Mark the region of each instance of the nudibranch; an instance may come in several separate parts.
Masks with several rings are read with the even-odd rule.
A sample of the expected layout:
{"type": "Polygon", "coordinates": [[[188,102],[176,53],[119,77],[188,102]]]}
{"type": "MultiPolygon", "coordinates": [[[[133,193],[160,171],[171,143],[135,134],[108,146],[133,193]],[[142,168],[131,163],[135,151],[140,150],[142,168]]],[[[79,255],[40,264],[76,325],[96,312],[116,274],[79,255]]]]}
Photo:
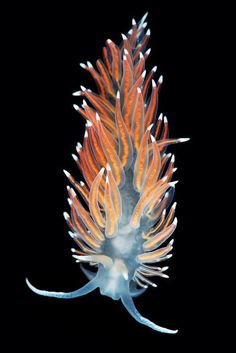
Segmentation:
{"type": "Polygon", "coordinates": [[[74,105],[75,110],[86,120],[86,125],[83,144],[78,143],[76,147],[77,154],[72,155],[85,181],[77,182],[69,172],[64,171],[71,185],[67,187],[69,197],[70,215],[65,212],[64,217],[70,229],[69,234],[78,247],[72,249],[73,257],[80,265],[89,282],[81,288],[69,293],[41,290],[36,288],[26,280],[30,289],[40,295],[67,299],[82,296],[98,288],[101,294],[116,300],[120,299],[127,310],[137,321],[157,331],[173,334],[177,332],[157,325],[141,315],[136,308],[132,298],[140,295],[150,286],[156,287],[152,277],[168,278],[166,272],[167,266],[161,267],[161,263],[170,259],[174,241],[169,239],[177,227],[177,220],[175,216],[176,202],[172,203],[177,181],[171,181],[176,168],[174,155],[165,151],[169,145],[187,141],[189,138],[169,138],[168,118],[161,113],[157,115],[159,94],[163,79],[161,75],[156,83],[154,77],[156,66],[146,73],[145,64],[151,50],[147,46],[150,36],[150,29],[146,29],[146,13],[138,24],[133,18],[131,28],[126,35],[122,34],[122,40],[119,47],[109,38],[103,48],[103,58],[96,61],[96,68],[88,61],[79,65],[89,72],[95,80],[98,89],[96,93],[83,87],[72,95],[83,97],[82,106],[74,105]],[[82,265],[85,263],[91,266],[90,270],[82,265]]]}

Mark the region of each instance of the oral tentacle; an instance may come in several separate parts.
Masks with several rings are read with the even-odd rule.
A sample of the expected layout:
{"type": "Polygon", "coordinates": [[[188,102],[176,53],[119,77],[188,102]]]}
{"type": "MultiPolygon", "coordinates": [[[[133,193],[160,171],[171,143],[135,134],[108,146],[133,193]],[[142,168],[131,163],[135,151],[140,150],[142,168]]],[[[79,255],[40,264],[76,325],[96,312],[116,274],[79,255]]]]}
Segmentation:
{"type": "Polygon", "coordinates": [[[169,334],[175,334],[179,331],[177,330],[173,330],[166,328],[165,328],[154,323],[148,319],[142,316],[136,308],[132,299],[130,295],[126,295],[121,298],[121,300],[124,306],[133,318],[140,323],[149,327],[156,331],[169,334]]]}
{"type": "Polygon", "coordinates": [[[130,285],[130,289],[129,291],[132,298],[135,298],[140,296],[141,295],[147,290],[148,286],[146,286],[142,288],[136,288],[138,287],[134,284],[136,283],[132,281],[130,285]]]}
{"type": "Polygon", "coordinates": [[[31,290],[35,293],[42,296],[52,297],[56,298],[65,299],[71,299],[86,295],[94,290],[98,287],[98,282],[97,284],[96,278],[93,279],[82,287],[81,288],[71,292],[57,292],[53,291],[41,290],[35,287],[31,284],[27,278],[26,279],[26,283],[31,290]]]}
{"type": "Polygon", "coordinates": [[[93,272],[87,269],[82,265],[84,264],[80,264],[80,268],[89,281],[90,281],[96,276],[96,272],[93,272]]]}

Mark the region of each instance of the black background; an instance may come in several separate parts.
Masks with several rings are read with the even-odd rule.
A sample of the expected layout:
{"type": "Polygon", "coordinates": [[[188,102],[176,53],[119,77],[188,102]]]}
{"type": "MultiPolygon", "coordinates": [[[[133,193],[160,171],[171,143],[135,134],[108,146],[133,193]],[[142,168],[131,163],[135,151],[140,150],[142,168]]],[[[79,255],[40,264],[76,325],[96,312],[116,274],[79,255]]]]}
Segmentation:
{"type": "Polygon", "coordinates": [[[214,67],[209,57],[216,40],[211,24],[215,19],[213,10],[209,11],[203,3],[196,2],[146,1],[140,4],[129,2],[92,3],[87,1],[82,3],[66,3],[52,5],[30,4],[14,7],[11,24],[12,53],[11,59],[15,72],[11,82],[17,108],[14,112],[14,160],[14,186],[17,193],[16,215],[17,228],[14,232],[13,242],[16,250],[13,295],[8,309],[8,324],[9,344],[13,343],[28,352],[40,347],[45,351],[60,349],[113,352],[159,351],[163,349],[168,352],[174,349],[191,352],[193,348],[211,345],[211,337],[208,332],[214,320],[211,310],[211,300],[207,287],[211,281],[205,271],[208,262],[206,233],[203,229],[204,220],[207,216],[206,205],[206,193],[204,182],[210,173],[211,163],[204,157],[208,128],[211,123],[209,101],[211,97],[206,92],[209,88],[214,67]],[[70,248],[74,245],[67,233],[67,228],[62,213],[68,209],[66,188],[67,182],[62,170],[67,169],[80,180],[80,175],[71,156],[78,141],[82,141],[84,132],[84,120],[74,111],[72,104],[82,102],[79,98],[70,95],[82,85],[94,88],[93,79],[77,64],[89,60],[94,64],[96,59],[100,57],[105,40],[109,38],[119,43],[121,34],[130,30],[132,17],[138,20],[149,10],[148,20],[151,31],[150,47],[152,51],[147,63],[148,70],[158,64],[156,79],[163,73],[164,82],[161,92],[159,109],[168,116],[171,137],[191,137],[190,142],[172,147],[168,150],[175,153],[178,170],[175,177],[181,181],[176,187],[177,214],[179,222],[175,235],[174,257],[169,260],[169,280],[158,280],[158,289],[150,289],[135,301],[141,313],[158,324],[171,328],[179,328],[179,333],[173,336],[161,334],[137,323],[130,317],[120,303],[100,295],[98,291],[71,301],[40,297],[32,293],[25,285],[25,277],[29,278],[34,285],[43,289],[63,291],[75,290],[85,283],[86,279],[71,257],[70,248]]]}

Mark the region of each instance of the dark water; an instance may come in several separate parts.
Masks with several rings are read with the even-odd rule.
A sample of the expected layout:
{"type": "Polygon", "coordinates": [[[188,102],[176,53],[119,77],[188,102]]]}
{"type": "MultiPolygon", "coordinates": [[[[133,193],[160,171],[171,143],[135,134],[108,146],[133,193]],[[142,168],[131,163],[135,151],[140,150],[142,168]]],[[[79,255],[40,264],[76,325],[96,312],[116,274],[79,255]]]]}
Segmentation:
{"type": "MultiPolygon", "coordinates": [[[[2,301],[2,335],[6,340],[5,351],[16,351],[33,352],[40,348],[42,352],[69,351],[137,352],[212,351],[212,345],[219,342],[221,326],[214,331],[214,338],[210,334],[210,329],[220,322],[219,314],[220,299],[211,311],[219,286],[225,287],[222,277],[213,283],[211,267],[219,261],[211,261],[212,247],[217,238],[217,231],[208,230],[211,199],[208,180],[213,180],[213,172],[218,164],[213,163],[213,150],[216,145],[214,127],[223,123],[213,112],[213,106],[219,107],[212,93],[212,81],[221,94],[224,69],[217,59],[221,51],[227,56],[218,43],[223,38],[222,10],[225,4],[220,4],[220,16],[216,14],[217,3],[196,2],[148,1],[142,2],[56,2],[9,3],[9,13],[2,33],[9,45],[2,53],[8,56],[9,69],[3,67],[9,83],[5,90],[10,99],[8,114],[3,116],[3,123],[10,121],[10,133],[2,151],[2,157],[9,151],[8,163],[13,172],[1,173],[13,176],[12,183],[2,184],[3,188],[12,187],[11,207],[3,206],[12,219],[7,223],[7,231],[2,231],[2,240],[7,239],[11,244],[2,247],[2,256],[6,256],[2,271],[2,278],[5,273],[8,280],[2,279],[2,291],[6,297],[2,301]],[[168,115],[171,137],[191,137],[191,142],[170,148],[176,155],[177,177],[180,181],[176,188],[178,226],[176,230],[173,257],[169,262],[169,280],[159,280],[157,289],[149,288],[135,303],[143,314],[155,322],[167,327],[179,328],[179,333],[175,336],[162,335],[138,324],[125,312],[120,303],[100,295],[98,291],[77,300],[64,301],[36,296],[25,286],[25,276],[29,278],[35,286],[48,290],[69,291],[81,287],[86,280],[76,263],[72,260],[70,250],[73,244],[63,217],[63,211],[68,210],[66,189],[67,181],[62,171],[66,169],[80,181],[82,177],[71,157],[77,142],[83,139],[85,121],[73,110],[72,103],[80,104],[82,100],[71,95],[81,84],[95,90],[95,85],[87,73],[79,68],[79,62],[91,61],[94,65],[97,58],[102,56],[102,47],[108,37],[118,43],[121,38],[120,33],[130,30],[132,16],[138,19],[148,10],[150,14],[148,20],[151,31],[150,45],[152,49],[147,65],[148,70],[158,65],[156,79],[163,73],[164,80],[158,110],[168,115]],[[214,43],[217,43],[217,55],[211,55],[214,43]],[[211,135],[215,141],[209,142],[211,135]]],[[[127,215],[135,204],[137,195],[127,188],[126,192],[121,191],[127,215]]]]}

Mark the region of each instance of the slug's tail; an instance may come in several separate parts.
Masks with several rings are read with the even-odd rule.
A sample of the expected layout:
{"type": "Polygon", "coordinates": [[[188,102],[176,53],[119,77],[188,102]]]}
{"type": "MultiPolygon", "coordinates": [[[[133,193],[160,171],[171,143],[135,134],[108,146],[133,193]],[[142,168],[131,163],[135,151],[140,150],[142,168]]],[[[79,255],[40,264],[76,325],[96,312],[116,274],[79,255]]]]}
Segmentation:
{"type": "Polygon", "coordinates": [[[26,279],[26,283],[31,290],[35,293],[39,295],[50,297],[60,298],[65,299],[71,299],[85,295],[91,292],[97,288],[98,287],[97,282],[96,280],[95,282],[95,278],[79,289],[71,292],[66,293],[64,292],[58,292],[42,290],[38,289],[31,284],[27,278],[26,279]]]}
{"type": "Polygon", "coordinates": [[[130,284],[129,293],[131,296],[132,297],[137,297],[141,295],[147,290],[148,286],[144,286],[143,288],[137,288],[136,282],[135,284],[134,281],[131,281],[130,284]]]}
{"type": "Polygon", "coordinates": [[[140,323],[149,327],[156,331],[163,332],[161,333],[175,334],[179,331],[177,330],[173,330],[162,327],[158,325],[157,325],[141,315],[136,308],[132,299],[130,295],[126,295],[121,298],[123,304],[127,310],[134,319],[140,323]]]}
{"type": "Polygon", "coordinates": [[[88,270],[89,269],[87,269],[81,264],[80,263],[80,268],[88,280],[91,281],[96,275],[96,273],[88,270]]]}

